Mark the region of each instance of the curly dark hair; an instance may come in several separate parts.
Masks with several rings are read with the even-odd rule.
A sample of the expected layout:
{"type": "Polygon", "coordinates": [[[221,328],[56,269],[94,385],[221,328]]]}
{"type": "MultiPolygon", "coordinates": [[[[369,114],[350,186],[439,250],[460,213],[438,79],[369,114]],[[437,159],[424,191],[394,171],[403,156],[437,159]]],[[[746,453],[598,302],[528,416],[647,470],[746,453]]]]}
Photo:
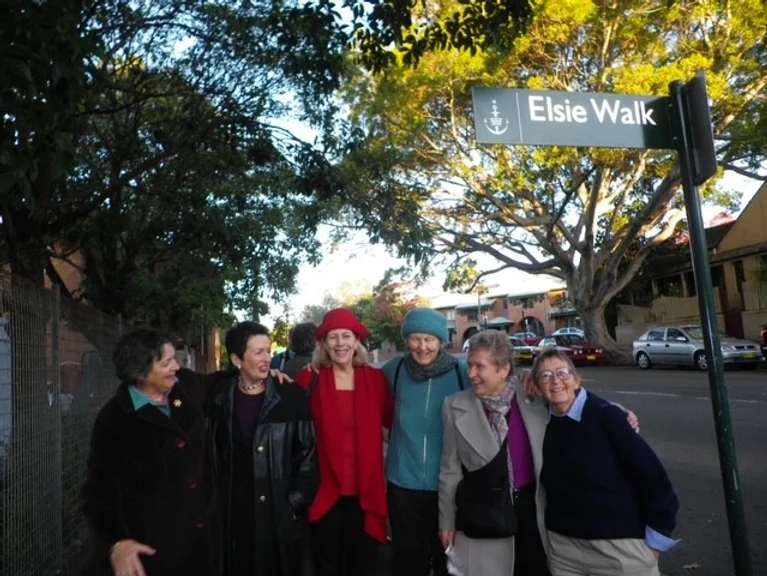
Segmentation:
{"type": "Polygon", "coordinates": [[[174,345],[170,336],[152,328],[138,328],[120,338],[113,352],[113,361],[117,378],[122,382],[135,383],[146,377],[152,369],[153,363],[163,357],[164,348],[166,344],[174,345]]]}
{"type": "Polygon", "coordinates": [[[315,334],[317,327],[314,323],[309,322],[307,323],[300,323],[296,325],[291,332],[289,348],[293,352],[299,356],[311,356],[314,350],[316,343],[315,334]]]}

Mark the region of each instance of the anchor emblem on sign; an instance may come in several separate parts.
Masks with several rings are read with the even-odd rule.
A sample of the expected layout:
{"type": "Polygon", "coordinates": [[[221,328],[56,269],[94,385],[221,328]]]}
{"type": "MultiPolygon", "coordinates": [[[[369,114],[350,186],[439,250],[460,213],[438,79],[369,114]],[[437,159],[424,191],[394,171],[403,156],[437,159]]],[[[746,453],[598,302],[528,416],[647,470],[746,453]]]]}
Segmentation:
{"type": "Polygon", "coordinates": [[[505,133],[509,126],[509,120],[502,117],[498,109],[497,102],[494,98],[492,101],[492,113],[490,118],[484,118],[484,124],[488,131],[495,135],[501,135],[505,133]]]}

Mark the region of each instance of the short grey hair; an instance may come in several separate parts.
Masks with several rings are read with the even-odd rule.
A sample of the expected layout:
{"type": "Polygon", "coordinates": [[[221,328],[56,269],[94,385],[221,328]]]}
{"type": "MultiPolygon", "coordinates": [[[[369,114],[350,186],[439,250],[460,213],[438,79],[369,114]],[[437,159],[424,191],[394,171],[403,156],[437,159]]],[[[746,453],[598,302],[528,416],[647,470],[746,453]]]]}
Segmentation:
{"type": "Polygon", "coordinates": [[[556,348],[545,348],[536,358],[532,367],[532,376],[534,384],[538,384],[540,369],[541,365],[546,361],[552,359],[558,359],[566,363],[568,368],[573,374],[574,377],[581,378],[573,362],[569,356],[556,348]]]}
{"type": "Polygon", "coordinates": [[[479,351],[485,351],[489,352],[494,364],[499,368],[509,365],[513,366],[512,357],[512,347],[506,334],[496,330],[486,330],[473,335],[469,341],[469,355],[474,352],[479,351]]]}

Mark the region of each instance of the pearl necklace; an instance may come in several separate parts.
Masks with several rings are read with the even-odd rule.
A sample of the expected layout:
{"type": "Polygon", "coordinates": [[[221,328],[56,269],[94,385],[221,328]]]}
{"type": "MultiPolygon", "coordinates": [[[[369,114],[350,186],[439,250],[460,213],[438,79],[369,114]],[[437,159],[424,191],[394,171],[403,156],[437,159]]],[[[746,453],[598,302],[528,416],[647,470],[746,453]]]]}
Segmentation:
{"type": "Polygon", "coordinates": [[[238,380],[238,384],[241,389],[246,392],[253,392],[251,391],[262,389],[264,385],[263,381],[250,384],[245,384],[241,376],[238,380]]]}

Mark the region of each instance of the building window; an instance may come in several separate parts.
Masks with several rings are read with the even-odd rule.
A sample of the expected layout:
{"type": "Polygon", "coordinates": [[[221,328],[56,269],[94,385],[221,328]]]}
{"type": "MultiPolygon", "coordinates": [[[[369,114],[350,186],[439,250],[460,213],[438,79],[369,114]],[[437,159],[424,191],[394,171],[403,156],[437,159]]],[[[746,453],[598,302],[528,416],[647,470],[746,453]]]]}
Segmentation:
{"type": "Polygon", "coordinates": [[[712,284],[713,288],[719,288],[721,283],[722,273],[722,265],[718,265],[711,268],[710,273],[711,271],[712,284]]]}
{"type": "Polygon", "coordinates": [[[456,313],[455,309],[451,309],[446,311],[446,319],[449,321],[454,321],[456,317],[456,313]]]}

